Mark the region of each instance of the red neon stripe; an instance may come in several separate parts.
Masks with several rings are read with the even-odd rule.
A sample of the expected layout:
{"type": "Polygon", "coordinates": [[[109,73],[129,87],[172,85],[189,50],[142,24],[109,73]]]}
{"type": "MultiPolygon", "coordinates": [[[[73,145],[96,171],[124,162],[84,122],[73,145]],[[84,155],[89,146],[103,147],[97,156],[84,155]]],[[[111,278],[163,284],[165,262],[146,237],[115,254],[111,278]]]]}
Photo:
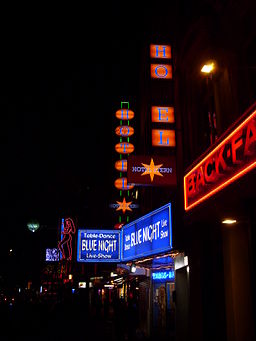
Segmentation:
{"type": "Polygon", "coordinates": [[[186,188],[185,183],[186,185],[185,178],[184,179],[184,194],[185,210],[187,211],[189,210],[200,203],[219,191],[223,188],[225,187],[239,178],[243,175],[247,173],[252,169],[256,167],[256,161],[255,161],[241,171],[225,182],[223,183],[207,194],[199,199],[189,206],[187,204],[187,199],[186,188]]]}

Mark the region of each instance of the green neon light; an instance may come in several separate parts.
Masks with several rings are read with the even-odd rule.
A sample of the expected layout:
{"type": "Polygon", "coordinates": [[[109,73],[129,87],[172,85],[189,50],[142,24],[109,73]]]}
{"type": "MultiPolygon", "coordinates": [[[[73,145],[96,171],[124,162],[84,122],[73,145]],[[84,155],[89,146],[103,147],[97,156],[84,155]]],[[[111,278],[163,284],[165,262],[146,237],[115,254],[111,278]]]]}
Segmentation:
{"type": "Polygon", "coordinates": [[[120,161],[122,158],[122,154],[120,154],[120,161]]]}
{"type": "Polygon", "coordinates": [[[120,120],[120,124],[122,127],[122,120],[120,120]]]}
{"type": "Polygon", "coordinates": [[[121,223],[121,216],[119,216],[119,223],[121,223]]]}
{"type": "Polygon", "coordinates": [[[122,172],[120,172],[120,177],[122,177],[122,172]]]}
{"type": "Polygon", "coordinates": [[[127,141],[129,144],[129,138],[128,136],[127,141]]]}
{"type": "Polygon", "coordinates": [[[129,216],[127,216],[127,222],[129,222],[129,216]]]}
{"type": "Polygon", "coordinates": [[[128,196],[130,195],[129,192],[130,193],[128,189],[128,196]]]}
{"type": "Polygon", "coordinates": [[[129,110],[129,102],[121,102],[121,110],[123,105],[123,104],[127,104],[129,110]]]}
{"type": "Polygon", "coordinates": [[[128,127],[129,125],[129,119],[128,121],[128,127]]]}
{"type": "Polygon", "coordinates": [[[122,190],[120,190],[120,198],[122,195],[122,190]]]}

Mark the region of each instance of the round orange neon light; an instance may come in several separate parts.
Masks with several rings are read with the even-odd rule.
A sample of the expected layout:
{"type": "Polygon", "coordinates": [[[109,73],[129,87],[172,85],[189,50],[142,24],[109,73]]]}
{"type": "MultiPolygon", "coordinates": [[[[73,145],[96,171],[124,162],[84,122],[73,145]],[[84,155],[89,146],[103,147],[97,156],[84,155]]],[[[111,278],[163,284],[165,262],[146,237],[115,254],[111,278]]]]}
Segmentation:
{"type": "Polygon", "coordinates": [[[134,184],[128,184],[127,182],[127,178],[125,177],[121,177],[123,178],[117,178],[119,179],[115,180],[115,183],[114,184],[117,189],[122,190],[128,190],[133,188],[134,186],[134,184]]]}
{"type": "Polygon", "coordinates": [[[130,136],[134,134],[134,128],[133,128],[129,126],[118,126],[115,130],[116,135],[124,137],[126,137],[130,136]]]}
{"type": "Polygon", "coordinates": [[[128,154],[133,152],[134,150],[134,145],[130,143],[126,142],[123,142],[119,143],[115,145],[115,149],[118,153],[123,154],[128,154]]]}
{"type": "Polygon", "coordinates": [[[121,159],[123,160],[119,160],[115,162],[115,169],[122,172],[126,172],[127,170],[127,160],[125,159],[121,159]]]}
{"type": "Polygon", "coordinates": [[[116,111],[116,118],[120,119],[121,120],[129,120],[134,118],[134,112],[132,110],[126,109],[118,109],[120,110],[116,111]]]}

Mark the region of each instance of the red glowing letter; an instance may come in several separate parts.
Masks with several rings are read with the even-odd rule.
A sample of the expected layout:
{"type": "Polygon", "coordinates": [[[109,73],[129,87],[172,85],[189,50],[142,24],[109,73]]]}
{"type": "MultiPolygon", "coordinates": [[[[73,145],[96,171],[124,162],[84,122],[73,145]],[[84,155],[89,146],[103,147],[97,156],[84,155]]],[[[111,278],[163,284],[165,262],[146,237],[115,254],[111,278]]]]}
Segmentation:
{"type": "Polygon", "coordinates": [[[235,164],[240,162],[237,159],[236,151],[242,146],[243,142],[241,138],[242,136],[243,131],[241,130],[232,138],[231,142],[232,158],[232,162],[235,164]]]}
{"type": "Polygon", "coordinates": [[[255,120],[252,120],[248,125],[247,127],[246,134],[245,146],[244,153],[246,155],[250,154],[250,148],[252,144],[256,142],[256,133],[255,120]]]}

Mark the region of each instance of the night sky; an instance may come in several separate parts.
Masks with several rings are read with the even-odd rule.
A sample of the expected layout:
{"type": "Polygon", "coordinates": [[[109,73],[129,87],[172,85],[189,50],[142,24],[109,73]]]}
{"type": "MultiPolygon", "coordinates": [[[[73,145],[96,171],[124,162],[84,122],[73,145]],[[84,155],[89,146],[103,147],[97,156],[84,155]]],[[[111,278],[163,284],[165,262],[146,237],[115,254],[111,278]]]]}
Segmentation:
{"type": "Polygon", "coordinates": [[[2,82],[1,101],[4,106],[1,115],[3,122],[1,134],[2,142],[3,174],[1,178],[1,218],[2,222],[1,255],[1,262],[5,264],[8,251],[11,247],[24,270],[31,263],[35,263],[45,246],[55,247],[58,218],[69,215],[78,217],[79,226],[88,227],[111,227],[112,219],[109,210],[113,180],[115,154],[114,115],[122,100],[131,100],[131,106],[136,104],[139,74],[139,60],[141,43],[151,29],[150,16],[153,10],[150,6],[122,5],[113,2],[100,7],[96,4],[82,8],[22,8],[7,14],[5,30],[6,34],[2,44],[2,82]],[[41,229],[34,234],[27,230],[26,225],[30,219],[37,219],[41,225],[41,229]]]}

